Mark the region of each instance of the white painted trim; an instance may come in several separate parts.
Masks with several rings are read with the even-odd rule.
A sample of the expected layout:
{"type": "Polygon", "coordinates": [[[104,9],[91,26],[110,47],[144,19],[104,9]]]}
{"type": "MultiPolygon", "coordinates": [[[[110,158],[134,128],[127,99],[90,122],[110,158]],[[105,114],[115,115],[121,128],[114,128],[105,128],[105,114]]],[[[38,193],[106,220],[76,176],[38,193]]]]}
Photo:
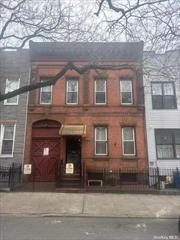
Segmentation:
{"type": "Polygon", "coordinates": [[[135,156],[136,154],[136,147],[135,140],[136,142],[135,137],[135,128],[133,127],[128,126],[126,127],[126,126],[122,128],[122,143],[123,155],[126,156],[135,156]],[[125,154],[124,151],[124,142],[133,142],[134,144],[134,154],[125,154]],[[131,128],[133,129],[133,139],[131,140],[124,140],[124,128],[131,128]]]}
{"type": "Polygon", "coordinates": [[[94,101],[95,105],[106,105],[107,103],[107,80],[105,79],[97,79],[99,80],[94,80],[94,101]],[[104,80],[105,82],[105,91],[97,91],[100,92],[105,93],[105,102],[103,103],[96,103],[96,92],[97,94],[96,87],[96,82],[100,80],[104,80]]]}
{"type": "Polygon", "coordinates": [[[39,101],[41,105],[48,105],[52,104],[52,95],[53,87],[54,86],[50,85],[51,89],[50,93],[51,91],[51,97],[50,102],[46,103],[48,102],[45,103],[41,101],[41,96],[43,87],[41,88],[40,89],[40,94],[39,99],[40,97],[39,101]]]}
{"type": "Polygon", "coordinates": [[[65,95],[66,99],[66,104],[69,105],[77,105],[78,104],[79,96],[79,80],[77,79],[72,79],[74,78],[70,79],[67,79],[66,82],[66,97],[65,95]],[[69,81],[73,81],[73,80],[77,82],[77,98],[75,103],[69,103],[68,100],[68,93],[71,93],[75,91],[73,91],[69,92],[68,89],[68,85],[69,81]]]}
{"type": "Polygon", "coordinates": [[[4,130],[5,126],[13,126],[9,124],[8,125],[4,124],[2,124],[0,125],[1,129],[0,142],[0,158],[12,158],[14,154],[15,137],[16,128],[16,124],[12,124],[14,125],[13,136],[12,152],[12,154],[1,154],[2,152],[2,145],[4,137],[4,130]]]}
{"type": "MultiPolygon", "coordinates": [[[[18,105],[19,101],[19,95],[16,96],[11,98],[16,98],[16,102],[14,103],[8,103],[8,99],[5,99],[4,101],[4,105],[18,105]]],[[[8,89],[8,87],[7,84],[8,86],[7,82],[10,81],[17,81],[15,80],[9,80],[7,77],[6,81],[5,92],[5,94],[9,92],[8,89]]],[[[17,82],[18,82],[18,85],[16,89],[13,90],[15,90],[19,88],[20,86],[20,77],[17,82]]],[[[9,99],[11,99],[10,97],[9,99]]]]}
{"type": "Polygon", "coordinates": [[[108,152],[108,142],[107,131],[108,131],[107,127],[102,126],[98,126],[96,127],[95,128],[95,155],[99,156],[103,155],[101,156],[107,156],[108,152]],[[98,141],[102,142],[102,141],[106,142],[106,153],[102,154],[104,153],[100,153],[98,154],[96,150],[96,142],[98,142],[98,141]],[[96,138],[96,134],[97,128],[104,128],[105,129],[105,133],[106,139],[104,140],[97,140],[96,138]]]}
{"type": "Polygon", "coordinates": [[[120,92],[119,90],[120,94],[120,104],[123,105],[133,105],[133,81],[131,80],[125,80],[121,79],[120,82],[119,86],[120,88],[120,92]],[[123,93],[121,89],[122,89],[121,85],[123,81],[124,82],[125,81],[130,81],[131,83],[131,102],[129,103],[123,103],[122,100],[122,93],[123,93]]]}

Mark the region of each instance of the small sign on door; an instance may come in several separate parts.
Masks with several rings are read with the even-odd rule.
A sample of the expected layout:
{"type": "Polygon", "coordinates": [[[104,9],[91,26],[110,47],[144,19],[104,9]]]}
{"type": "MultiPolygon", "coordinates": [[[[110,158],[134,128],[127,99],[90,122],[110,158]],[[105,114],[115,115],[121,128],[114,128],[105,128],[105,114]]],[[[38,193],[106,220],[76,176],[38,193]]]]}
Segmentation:
{"type": "Polygon", "coordinates": [[[24,164],[24,174],[31,174],[32,172],[32,164],[24,164]]]}
{"type": "Polygon", "coordinates": [[[74,172],[74,164],[72,163],[67,163],[66,166],[66,174],[73,174],[74,172]]]}
{"type": "Polygon", "coordinates": [[[43,150],[43,154],[44,156],[48,156],[49,154],[49,148],[44,148],[43,150]]]}

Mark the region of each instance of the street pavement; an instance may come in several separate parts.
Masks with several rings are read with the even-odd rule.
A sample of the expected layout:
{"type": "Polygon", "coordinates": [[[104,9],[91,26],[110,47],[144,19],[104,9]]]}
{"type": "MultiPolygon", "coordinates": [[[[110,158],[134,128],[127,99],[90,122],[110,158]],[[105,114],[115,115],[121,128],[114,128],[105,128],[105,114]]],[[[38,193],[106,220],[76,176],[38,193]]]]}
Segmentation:
{"type": "Polygon", "coordinates": [[[4,215],[29,216],[70,216],[93,217],[112,217],[135,218],[172,218],[177,219],[180,214],[180,196],[176,195],[166,195],[144,194],[127,194],[83,193],[76,193],[32,192],[10,192],[8,193],[0,192],[0,213],[4,215]]]}
{"type": "Polygon", "coordinates": [[[159,240],[165,239],[176,240],[180,240],[177,228],[177,219],[150,219],[120,218],[106,218],[62,217],[20,217],[14,216],[14,217],[5,215],[7,216],[1,216],[0,235],[0,240],[159,240]]]}

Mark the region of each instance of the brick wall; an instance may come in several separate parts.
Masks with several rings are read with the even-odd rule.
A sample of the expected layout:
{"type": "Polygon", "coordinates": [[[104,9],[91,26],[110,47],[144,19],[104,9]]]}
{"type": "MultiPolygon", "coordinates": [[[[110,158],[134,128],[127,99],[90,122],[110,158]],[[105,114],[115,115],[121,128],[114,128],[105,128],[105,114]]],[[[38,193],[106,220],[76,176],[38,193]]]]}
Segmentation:
{"type": "MultiPolygon", "coordinates": [[[[116,71],[111,70],[101,73],[107,80],[107,104],[103,106],[98,106],[94,104],[94,79],[98,77],[97,73],[94,71],[89,71],[85,74],[80,76],[75,71],[68,71],[64,77],[57,82],[55,86],[53,86],[53,97],[52,104],[48,106],[43,106],[39,104],[39,90],[34,91],[33,96],[33,101],[30,102],[28,112],[27,134],[26,143],[26,150],[25,161],[28,162],[31,158],[30,150],[31,142],[32,123],[41,119],[50,119],[59,121],[62,124],[83,124],[87,126],[87,132],[86,137],[82,139],[82,158],[90,168],[91,166],[102,167],[108,167],[115,168],[124,167],[143,168],[147,166],[147,156],[145,134],[144,109],[142,96],[141,82],[143,78],[136,71],[128,70],[120,70],[116,71]],[[108,126],[108,156],[104,157],[98,157],[94,155],[94,125],[103,125],[101,124],[108,126]],[[131,126],[135,127],[136,139],[136,145],[137,153],[135,157],[124,157],[122,153],[121,130],[122,126],[131,126]],[[75,106],[69,106],[65,104],[65,83],[68,77],[79,77],[79,104],[75,106]],[[133,81],[134,103],[132,106],[123,106],[120,104],[119,81],[122,78],[131,78],[133,81]]],[[[34,74],[33,79],[39,80],[41,76],[54,76],[65,63],[63,62],[33,62],[32,66],[34,74]]],[[[61,149],[61,159],[65,159],[65,150],[61,149]]],[[[65,138],[61,137],[61,143],[62,148],[65,144],[65,138]]]]}

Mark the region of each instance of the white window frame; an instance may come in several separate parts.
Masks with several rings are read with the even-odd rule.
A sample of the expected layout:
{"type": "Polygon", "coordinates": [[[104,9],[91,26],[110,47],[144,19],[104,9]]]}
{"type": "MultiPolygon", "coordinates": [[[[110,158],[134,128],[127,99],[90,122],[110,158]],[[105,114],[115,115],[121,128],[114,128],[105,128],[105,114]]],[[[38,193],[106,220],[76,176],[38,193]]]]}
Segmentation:
{"type": "Polygon", "coordinates": [[[0,157],[3,158],[1,157],[6,158],[12,158],[14,154],[15,137],[16,129],[16,124],[11,124],[13,125],[7,124],[0,124],[0,131],[1,129],[0,134],[0,157]],[[13,135],[13,139],[12,150],[12,154],[2,154],[2,146],[4,138],[4,131],[6,126],[14,126],[13,135]]]}
{"type": "Polygon", "coordinates": [[[77,105],[78,104],[79,96],[79,80],[75,78],[70,78],[66,80],[66,104],[69,105],[77,105]],[[75,100],[78,100],[74,103],[68,102],[68,93],[75,92],[73,91],[69,92],[68,89],[69,80],[70,81],[76,81],[77,83],[77,99],[75,100]]]}
{"type": "MultiPolygon", "coordinates": [[[[50,102],[45,102],[47,103],[43,102],[42,102],[41,98],[42,92],[43,87],[40,88],[40,104],[43,105],[47,105],[52,104],[52,89],[53,91],[52,85],[50,85],[51,89],[51,97],[50,102]]],[[[42,81],[43,81],[43,80],[42,79],[42,81]]]]}
{"type": "Polygon", "coordinates": [[[126,156],[136,156],[136,145],[135,132],[135,128],[130,126],[126,126],[122,127],[122,143],[123,155],[126,156]],[[134,144],[133,143],[134,147],[134,154],[128,154],[124,153],[124,143],[127,142],[133,142],[134,144]],[[133,130],[133,139],[131,140],[124,140],[124,129],[127,128],[132,128],[133,130]]]}
{"type": "Polygon", "coordinates": [[[103,105],[107,104],[107,80],[105,79],[96,79],[98,80],[94,80],[94,103],[97,105],[103,105]],[[96,82],[100,80],[104,80],[105,82],[105,91],[96,91],[96,82]],[[97,103],[96,100],[96,93],[99,93],[97,92],[101,92],[105,93],[105,102],[103,103],[97,103]]]}
{"type": "Polygon", "coordinates": [[[108,154],[108,128],[105,126],[96,126],[95,129],[95,155],[100,156],[98,155],[102,156],[100,155],[104,156],[107,156],[108,154]],[[100,141],[101,143],[102,141],[103,140],[97,140],[96,137],[97,128],[104,128],[105,129],[106,139],[105,138],[104,142],[106,142],[106,153],[100,153],[98,154],[96,150],[97,150],[96,147],[96,142],[100,141]]]}
{"type": "MultiPolygon", "coordinates": [[[[8,91],[8,82],[13,81],[17,81],[18,83],[18,84],[17,88],[13,90],[13,91],[19,88],[20,86],[20,77],[18,80],[14,80],[10,79],[12,80],[6,79],[5,94],[9,93],[7,92],[12,92],[10,91],[8,91]]],[[[19,95],[16,96],[11,98],[16,98],[16,102],[12,103],[8,102],[8,99],[5,99],[4,101],[4,105],[18,105],[19,101],[19,95]]],[[[11,99],[10,97],[9,99],[11,99]]]]}
{"type": "Polygon", "coordinates": [[[133,81],[130,79],[121,79],[120,82],[120,86],[119,84],[120,88],[120,97],[121,105],[132,105],[133,103],[133,81]],[[131,102],[129,103],[123,103],[122,100],[122,92],[123,94],[122,87],[122,82],[126,82],[124,81],[130,81],[131,83],[131,102]]]}

